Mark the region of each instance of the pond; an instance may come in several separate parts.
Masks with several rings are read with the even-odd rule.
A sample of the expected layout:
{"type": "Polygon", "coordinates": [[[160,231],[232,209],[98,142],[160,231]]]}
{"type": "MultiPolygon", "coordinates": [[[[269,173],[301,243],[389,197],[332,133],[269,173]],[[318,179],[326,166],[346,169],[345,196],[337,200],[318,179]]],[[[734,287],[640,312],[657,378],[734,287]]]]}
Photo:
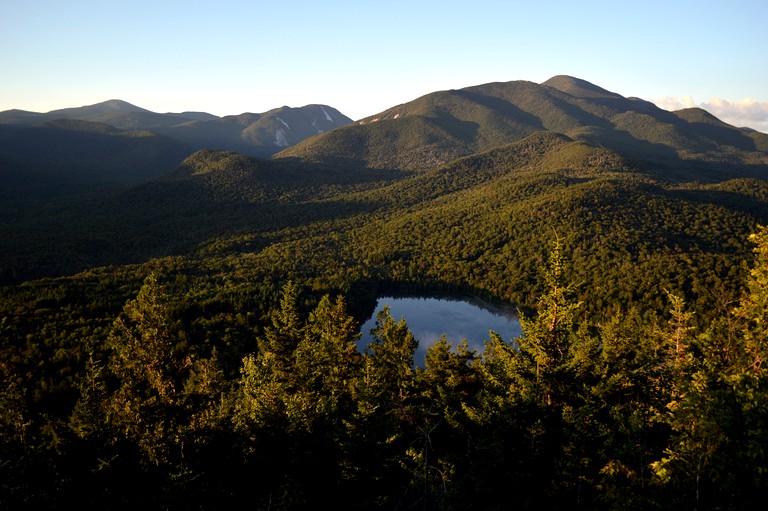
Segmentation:
{"type": "Polygon", "coordinates": [[[507,341],[511,341],[522,333],[515,309],[511,307],[496,306],[475,298],[417,297],[379,297],[373,314],[361,327],[362,336],[358,344],[360,349],[364,349],[372,340],[371,331],[375,326],[376,316],[387,304],[390,308],[390,313],[396,321],[404,318],[411,332],[419,343],[414,362],[418,366],[423,367],[426,352],[444,333],[449,342],[458,344],[465,338],[468,342],[468,347],[479,354],[485,350],[484,343],[490,340],[490,329],[507,341]]]}

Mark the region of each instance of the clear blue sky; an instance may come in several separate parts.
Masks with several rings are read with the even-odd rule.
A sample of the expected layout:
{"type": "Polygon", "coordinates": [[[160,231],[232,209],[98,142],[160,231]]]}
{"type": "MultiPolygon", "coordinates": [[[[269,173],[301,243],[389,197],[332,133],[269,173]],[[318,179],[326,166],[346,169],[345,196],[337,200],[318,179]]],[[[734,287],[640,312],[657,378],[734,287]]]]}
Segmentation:
{"type": "Polygon", "coordinates": [[[320,103],[333,106],[355,120],[434,91],[498,81],[527,80],[539,83],[559,73],[579,77],[622,95],[653,100],[666,107],[702,105],[726,121],[768,130],[768,0],[682,1],[484,1],[421,0],[353,1],[220,1],[0,0],[0,110],[15,108],[41,112],[118,98],[157,112],[196,110],[222,115],[265,111],[275,107],[320,103]]]}

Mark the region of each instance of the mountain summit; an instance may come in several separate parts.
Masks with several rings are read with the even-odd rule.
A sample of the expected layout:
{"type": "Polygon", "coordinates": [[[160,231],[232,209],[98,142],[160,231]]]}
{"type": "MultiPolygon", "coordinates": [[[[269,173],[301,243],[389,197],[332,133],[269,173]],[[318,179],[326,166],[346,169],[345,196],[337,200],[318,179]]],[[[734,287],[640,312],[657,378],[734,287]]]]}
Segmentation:
{"type": "Polygon", "coordinates": [[[159,132],[187,143],[196,148],[212,147],[239,152],[254,156],[268,157],[280,150],[295,144],[309,137],[320,134],[351,123],[353,121],[334,108],[326,105],[313,104],[297,108],[285,106],[260,114],[248,113],[224,117],[220,119],[186,122],[158,129],[159,132]]]}
{"type": "Polygon", "coordinates": [[[618,94],[608,91],[585,80],[565,75],[557,75],[542,83],[543,86],[548,86],[575,97],[588,99],[603,98],[622,98],[618,94]]]}
{"type": "Polygon", "coordinates": [[[133,112],[149,112],[149,110],[144,109],[122,100],[114,99],[92,105],[73,108],[60,109],[48,112],[46,115],[54,118],[67,118],[84,119],[98,115],[111,114],[123,114],[133,112]]]}

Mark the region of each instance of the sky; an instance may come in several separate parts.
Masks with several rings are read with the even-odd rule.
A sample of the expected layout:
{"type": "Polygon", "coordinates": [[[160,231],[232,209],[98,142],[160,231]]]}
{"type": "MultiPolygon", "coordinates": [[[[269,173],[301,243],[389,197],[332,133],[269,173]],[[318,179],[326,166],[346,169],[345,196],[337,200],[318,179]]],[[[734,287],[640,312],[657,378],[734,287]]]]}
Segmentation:
{"type": "Polygon", "coordinates": [[[355,121],[431,92],[494,82],[525,80],[540,83],[559,74],[575,76],[626,97],[641,97],[669,110],[699,105],[728,123],[768,132],[768,0],[533,1],[373,0],[338,1],[186,0],[119,1],[105,0],[0,0],[0,110],[18,109],[41,112],[119,99],[156,112],[204,111],[220,116],[250,112],[259,113],[282,106],[330,105],[355,121]]]}

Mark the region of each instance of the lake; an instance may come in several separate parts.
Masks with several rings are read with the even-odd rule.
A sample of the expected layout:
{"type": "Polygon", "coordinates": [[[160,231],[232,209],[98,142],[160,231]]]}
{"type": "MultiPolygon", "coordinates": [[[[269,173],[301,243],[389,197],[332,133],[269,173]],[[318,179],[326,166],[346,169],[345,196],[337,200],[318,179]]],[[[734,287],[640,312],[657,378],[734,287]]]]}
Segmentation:
{"type": "Polygon", "coordinates": [[[508,342],[522,334],[515,308],[496,306],[474,298],[414,297],[379,297],[373,314],[361,327],[362,338],[357,345],[363,350],[372,340],[370,332],[375,326],[376,315],[388,304],[392,317],[397,321],[404,318],[411,332],[419,343],[414,362],[420,367],[424,367],[424,359],[427,349],[444,334],[449,342],[456,344],[467,338],[469,348],[480,354],[485,348],[484,343],[490,340],[489,330],[492,330],[508,342]]]}

